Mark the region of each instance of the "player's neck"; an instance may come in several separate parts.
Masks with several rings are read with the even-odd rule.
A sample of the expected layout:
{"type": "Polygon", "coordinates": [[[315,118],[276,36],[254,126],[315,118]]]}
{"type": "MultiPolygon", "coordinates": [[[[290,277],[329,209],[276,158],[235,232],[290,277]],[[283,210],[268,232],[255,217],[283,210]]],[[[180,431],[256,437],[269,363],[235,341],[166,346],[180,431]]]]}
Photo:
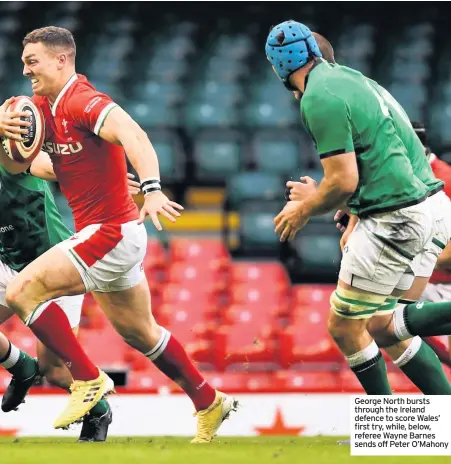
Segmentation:
{"type": "Polygon", "coordinates": [[[55,85],[54,90],[50,91],[47,97],[49,101],[52,105],[54,104],[58,96],[66,85],[67,83],[72,77],[75,73],[75,69],[64,73],[55,85]]]}
{"type": "Polygon", "coordinates": [[[305,84],[306,78],[309,72],[313,65],[313,61],[298,70],[290,77],[291,81],[297,89],[299,89],[303,94],[305,90],[305,84]]]}

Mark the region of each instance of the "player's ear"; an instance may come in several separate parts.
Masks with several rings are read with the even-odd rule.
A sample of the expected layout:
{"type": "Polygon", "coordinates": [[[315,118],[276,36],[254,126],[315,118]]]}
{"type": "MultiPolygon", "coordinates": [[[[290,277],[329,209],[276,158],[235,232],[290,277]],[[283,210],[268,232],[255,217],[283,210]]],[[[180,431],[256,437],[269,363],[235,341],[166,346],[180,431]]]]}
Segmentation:
{"type": "Polygon", "coordinates": [[[67,54],[63,53],[61,53],[57,55],[57,68],[59,69],[63,69],[66,64],[68,60],[68,58],[67,54]]]}

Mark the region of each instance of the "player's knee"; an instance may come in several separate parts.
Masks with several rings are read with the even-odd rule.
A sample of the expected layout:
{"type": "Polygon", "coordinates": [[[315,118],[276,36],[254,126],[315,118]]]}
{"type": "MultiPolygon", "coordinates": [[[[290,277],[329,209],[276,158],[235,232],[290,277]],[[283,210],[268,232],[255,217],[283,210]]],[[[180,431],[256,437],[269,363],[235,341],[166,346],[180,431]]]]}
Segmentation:
{"type": "Polygon", "coordinates": [[[6,305],[11,309],[23,320],[27,317],[29,312],[26,307],[23,295],[20,284],[14,280],[8,284],[5,295],[6,305]]]}
{"type": "Polygon", "coordinates": [[[156,340],[158,340],[158,326],[149,322],[145,323],[136,324],[116,324],[115,326],[124,341],[130,346],[140,351],[145,352],[149,350],[153,345],[156,340]]]}
{"type": "Polygon", "coordinates": [[[399,342],[393,331],[393,326],[392,321],[393,317],[391,313],[390,315],[380,316],[373,317],[369,322],[367,328],[368,331],[379,347],[384,348],[389,347],[399,342]]]}

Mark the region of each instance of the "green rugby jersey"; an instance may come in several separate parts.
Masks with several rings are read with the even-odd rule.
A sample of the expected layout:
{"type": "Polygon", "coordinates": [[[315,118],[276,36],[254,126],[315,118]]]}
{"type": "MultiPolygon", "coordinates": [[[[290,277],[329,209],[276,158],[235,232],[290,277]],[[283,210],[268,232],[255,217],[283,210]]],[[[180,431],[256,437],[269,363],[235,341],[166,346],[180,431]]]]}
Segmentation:
{"type": "Polygon", "coordinates": [[[319,60],[309,73],[304,94],[301,101],[301,117],[315,144],[321,159],[348,152],[356,152],[359,175],[358,189],[347,202],[353,214],[361,216],[380,212],[397,210],[421,202],[429,195],[443,189],[444,183],[435,177],[424,153],[424,149],[413,129],[408,117],[402,108],[391,95],[374,81],[367,78],[359,72],[349,68],[319,60]]]}
{"type": "Polygon", "coordinates": [[[71,231],[64,225],[47,182],[26,173],[11,176],[0,164],[0,260],[16,271],[20,271],[39,256],[56,244],[66,239],[72,235],[71,231]]]}

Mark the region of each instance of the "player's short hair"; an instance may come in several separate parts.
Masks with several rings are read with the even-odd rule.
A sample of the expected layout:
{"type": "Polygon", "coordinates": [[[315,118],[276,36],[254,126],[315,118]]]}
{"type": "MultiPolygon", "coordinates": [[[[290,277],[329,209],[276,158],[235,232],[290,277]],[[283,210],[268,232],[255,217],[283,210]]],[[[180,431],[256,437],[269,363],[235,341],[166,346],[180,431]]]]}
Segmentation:
{"type": "Polygon", "coordinates": [[[68,56],[74,60],[76,55],[76,47],[73,35],[70,31],[64,28],[52,26],[48,26],[42,28],[36,29],[27,34],[23,40],[23,47],[30,43],[41,43],[50,48],[63,48],[67,50],[68,56]]]}
{"type": "Polygon", "coordinates": [[[335,63],[334,50],[331,44],[325,37],[318,33],[314,32],[312,32],[313,37],[314,37],[321,52],[323,58],[327,61],[331,63],[335,63]]]}

